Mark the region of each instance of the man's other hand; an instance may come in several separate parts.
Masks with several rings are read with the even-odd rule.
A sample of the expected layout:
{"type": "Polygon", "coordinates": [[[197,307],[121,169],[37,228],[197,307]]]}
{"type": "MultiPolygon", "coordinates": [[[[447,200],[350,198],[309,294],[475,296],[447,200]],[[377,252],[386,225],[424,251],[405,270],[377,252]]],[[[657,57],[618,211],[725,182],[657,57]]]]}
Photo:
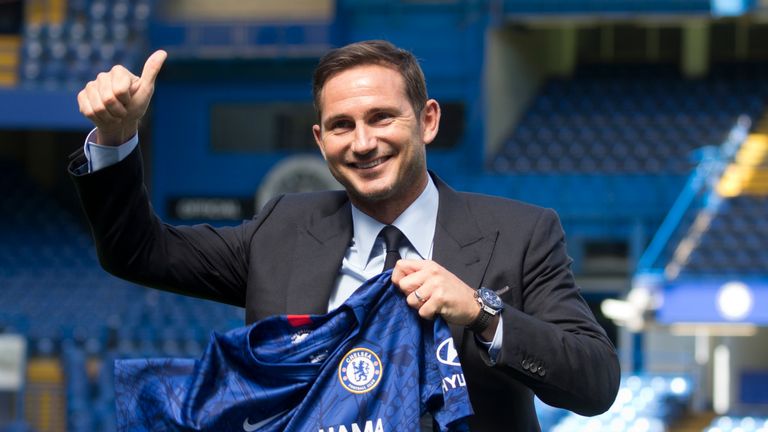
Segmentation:
{"type": "Polygon", "coordinates": [[[103,145],[117,146],[129,140],[137,131],[139,121],[145,114],[154,91],[155,81],[168,54],[162,50],[158,50],[149,57],[144,65],[141,76],[136,76],[124,67],[120,65],[116,65],[108,72],[99,73],[95,80],[88,82],[85,87],[78,95],[78,101],[80,112],[94,123],[97,128],[97,143],[103,145]]]}
{"type": "Polygon", "coordinates": [[[480,306],[474,296],[474,290],[449,271],[432,260],[412,260],[400,259],[394,267],[392,275],[392,282],[405,294],[408,305],[417,310],[420,316],[427,319],[433,319],[436,315],[440,315],[449,323],[459,325],[468,325],[480,314],[480,306]]]}
{"type": "MultiPolygon", "coordinates": [[[[400,259],[395,265],[392,275],[392,282],[404,293],[408,305],[417,311],[422,318],[433,319],[438,315],[442,316],[445,321],[451,324],[465,326],[470,324],[480,315],[480,306],[475,297],[475,290],[467,285],[452,273],[432,260],[410,260],[400,259]]],[[[493,340],[499,321],[498,315],[491,320],[490,324],[482,334],[477,335],[485,341],[493,340]]]]}

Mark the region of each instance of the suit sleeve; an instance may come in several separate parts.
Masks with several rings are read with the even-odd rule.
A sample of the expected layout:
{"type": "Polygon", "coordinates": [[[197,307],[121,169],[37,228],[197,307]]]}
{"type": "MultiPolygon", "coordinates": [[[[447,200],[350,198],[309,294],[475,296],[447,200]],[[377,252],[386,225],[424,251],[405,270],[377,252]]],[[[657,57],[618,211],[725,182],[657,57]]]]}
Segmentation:
{"type": "MultiPolygon", "coordinates": [[[[507,305],[503,313],[503,340],[496,366],[524,383],[549,405],[565,408],[583,415],[595,415],[606,411],[614,401],[619,386],[620,372],[616,351],[605,332],[596,321],[588,306],[579,293],[570,269],[571,260],[566,251],[563,232],[556,214],[550,210],[544,210],[536,222],[523,259],[521,310],[507,305]]],[[[481,357],[490,365],[487,353],[480,351],[481,357]]]]}
{"type": "Polygon", "coordinates": [[[69,168],[92,232],[100,262],[104,269],[118,277],[140,284],[240,306],[244,305],[247,274],[248,241],[251,232],[259,223],[255,220],[236,227],[216,228],[206,225],[175,227],[164,223],[154,214],[144,182],[140,151],[136,149],[125,160],[88,175],[79,169],[84,161],[82,151],[73,155],[69,168]]]}

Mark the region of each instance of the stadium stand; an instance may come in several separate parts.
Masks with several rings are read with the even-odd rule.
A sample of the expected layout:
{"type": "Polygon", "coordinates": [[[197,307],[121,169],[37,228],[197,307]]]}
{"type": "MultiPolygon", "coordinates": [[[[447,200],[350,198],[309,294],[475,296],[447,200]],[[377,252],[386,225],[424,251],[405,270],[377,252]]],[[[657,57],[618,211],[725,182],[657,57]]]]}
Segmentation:
{"type": "Polygon", "coordinates": [[[242,309],[143,288],[111,277],[100,269],[89,235],[78,220],[58,205],[23,174],[18,165],[0,162],[0,189],[7,191],[0,199],[0,295],[0,331],[25,335],[29,339],[30,355],[27,373],[26,398],[29,418],[37,419],[33,426],[39,430],[95,431],[114,427],[110,360],[116,357],[181,356],[198,357],[212,329],[226,330],[243,324],[242,309]]]}
{"type": "Polygon", "coordinates": [[[768,268],[768,253],[765,249],[764,240],[768,234],[768,223],[763,216],[768,210],[768,199],[764,197],[739,196],[734,198],[724,199],[712,216],[706,215],[707,219],[711,218],[709,225],[699,238],[697,247],[691,251],[681,270],[681,274],[709,274],[737,276],[753,276],[765,274],[768,268]]]}
{"type": "MultiPolygon", "coordinates": [[[[679,322],[707,323],[730,324],[765,324],[766,318],[763,307],[752,306],[753,298],[758,297],[768,274],[768,255],[765,251],[768,228],[765,217],[768,206],[768,116],[764,115],[755,125],[743,118],[720,147],[707,150],[639,263],[635,279],[640,281],[645,276],[657,274],[663,280],[657,285],[659,298],[655,317],[659,323],[667,324],[679,322]],[[736,287],[746,293],[748,302],[737,302],[734,297],[725,298],[726,287],[736,287]]],[[[750,405],[757,416],[724,416],[716,418],[704,429],[708,432],[765,430],[764,392],[760,390],[753,396],[754,389],[741,377],[741,394],[729,402],[733,412],[744,412],[750,405]]]]}
{"type": "Polygon", "coordinates": [[[714,419],[711,424],[702,432],[768,432],[768,417],[762,416],[721,416],[714,419]]]}
{"type": "Polygon", "coordinates": [[[768,79],[735,79],[730,67],[724,67],[708,79],[695,80],[682,78],[676,69],[660,65],[602,65],[582,67],[573,78],[549,80],[545,85],[501,149],[491,160],[491,169],[498,172],[530,173],[655,174],[687,174],[693,167],[692,152],[697,148],[721,143],[742,114],[756,119],[763,111],[768,90],[768,79]]]}
{"type": "Polygon", "coordinates": [[[152,4],[146,0],[135,1],[121,0],[74,0],[69,2],[59,1],[44,14],[27,13],[21,55],[20,81],[24,87],[40,87],[49,88],[66,87],[71,88],[81,86],[101,71],[107,70],[117,63],[130,68],[139,64],[139,58],[146,46],[145,36],[152,4]]]}
{"type": "Polygon", "coordinates": [[[616,401],[606,413],[595,417],[584,417],[548,406],[537,399],[536,405],[542,430],[555,432],[578,431],[632,431],[663,432],[667,430],[667,425],[678,419],[686,410],[691,398],[693,388],[691,379],[683,376],[643,375],[631,375],[623,378],[616,401]]]}
{"type": "Polygon", "coordinates": [[[504,2],[506,10],[515,13],[535,13],[554,14],[573,13],[578,14],[597,13],[619,13],[642,12],[689,13],[699,11],[704,12],[709,11],[710,4],[708,0],[613,0],[594,0],[586,2],[582,0],[508,0],[504,2]]]}
{"type": "Polygon", "coordinates": [[[669,237],[653,262],[641,263],[640,268],[663,267],[669,279],[686,276],[754,277],[767,275],[768,263],[765,242],[768,235],[768,225],[764,216],[768,207],[768,135],[760,131],[767,127],[764,117],[752,133],[724,146],[718,155],[716,151],[712,160],[702,162],[681,196],[684,209],[674,209],[667,218],[677,218],[675,227],[667,233],[669,237]]]}

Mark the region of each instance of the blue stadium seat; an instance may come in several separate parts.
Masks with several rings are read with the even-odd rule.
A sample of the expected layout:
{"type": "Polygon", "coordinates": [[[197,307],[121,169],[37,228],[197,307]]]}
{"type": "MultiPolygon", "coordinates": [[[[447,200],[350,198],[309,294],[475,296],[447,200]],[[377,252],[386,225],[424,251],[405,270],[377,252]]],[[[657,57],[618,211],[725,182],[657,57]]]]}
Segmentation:
{"type": "Polygon", "coordinates": [[[35,430],[30,424],[25,421],[21,420],[16,420],[7,424],[0,426],[0,432],[35,432],[35,430]]]}
{"type": "Polygon", "coordinates": [[[768,416],[764,415],[759,415],[755,416],[722,416],[716,417],[704,431],[705,432],[768,432],[768,416]]]}
{"type": "Polygon", "coordinates": [[[580,67],[573,79],[552,79],[548,81],[498,153],[491,158],[488,168],[496,172],[525,172],[629,174],[648,173],[686,174],[694,165],[689,156],[693,150],[702,146],[720,144],[741,113],[756,118],[763,112],[768,93],[768,81],[764,77],[745,83],[716,70],[710,78],[701,80],[685,80],[672,68],[664,66],[613,66],[597,65],[580,67]],[[530,163],[517,164],[503,160],[519,154],[532,156],[530,163]],[[576,142],[584,142],[586,151],[566,152],[561,150],[576,142]],[[544,153],[549,160],[536,161],[544,153]]]}
{"type": "Polygon", "coordinates": [[[73,0],[68,3],[66,19],[62,24],[31,24],[26,26],[23,36],[23,45],[19,73],[24,87],[43,87],[47,88],[78,87],[115,64],[123,64],[130,69],[135,69],[143,54],[151,6],[149,1],[132,2],[125,0],[73,0]]]}
{"type": "Polygon", "coordinates": [[[0,160],[0,187],[9,192],[0,198],[0,287],[0,331],[18,333],[28,337],[31,356],[59,356],[65,369],[69,419],[68,431],[114,431],[114,411],[111,378],[112,360],[117,356],[178,356],[199,357],[212,329],[223,331],[243,324],[242,309],[139,287],[107,275],[99,266],[88,230],[75,217],[60,207],[21,173],[17,166],[7,164],[0,160]],[[87,376],[85,365],[88,359],[106,355],[111,359],[103,363],[98,377],[87,376]]]}
{"type": "Polygon", "coordinates": [[[616,400],[606,413],[593,417],[585,417],[562,410],[549,407],[536,400],[536,404],[542,429],[554,432],[564,432],[588,430],[592,431],[615,430],[619,431],[630,430],[641,430],[649,432],[665,432],[667,424],[682,415],[684,409],[690,400],[692,392],[692,383],[689,378],[682,376],[644,376],[632,375],[623,378],[616,400]]]}
{"type": "MultiPolygon", "coordinates": [[[[767,200],[763,197],[747,196],[739,196],[732,198],[724,199],[713,216],[707,229],[702,234],[698,244],[683,267],[682,274],[691,275],[701,274],[718,275],[743,275],[763,276],[768,274],[768,256],[765,252],[765,240],[768,229],[764,216],[768,210],[767,200]]],[[[669,243],[677,245],[678,240],[669,243]]]]}

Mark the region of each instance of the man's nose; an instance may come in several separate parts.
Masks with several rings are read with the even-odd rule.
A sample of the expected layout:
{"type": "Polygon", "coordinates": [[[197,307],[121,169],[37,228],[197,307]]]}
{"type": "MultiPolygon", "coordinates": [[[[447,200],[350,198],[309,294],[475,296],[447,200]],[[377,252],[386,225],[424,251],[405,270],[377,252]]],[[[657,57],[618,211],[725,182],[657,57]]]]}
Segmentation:
{"type": "Polygon", "coordinates": [[[355,128],[355,132],[354,141],[352,147],[352,151],[359,154],[365,154],[370,152],[376,148],[377,140],[375,134],[371,132],[367,126],[363,125],[355,128]]]}

